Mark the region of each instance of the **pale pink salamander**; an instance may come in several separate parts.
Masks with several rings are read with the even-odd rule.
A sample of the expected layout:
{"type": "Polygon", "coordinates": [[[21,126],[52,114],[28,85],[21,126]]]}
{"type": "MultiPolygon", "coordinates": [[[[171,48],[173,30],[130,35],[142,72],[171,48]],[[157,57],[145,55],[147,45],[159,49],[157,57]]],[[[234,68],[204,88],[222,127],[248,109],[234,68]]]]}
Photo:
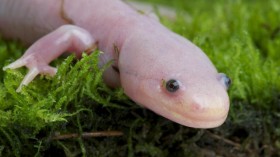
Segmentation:
{"type": "Polygon", "coordinates": [[[114,64],[104,73],[104,80],[109,86],[114,87],[121,86],[129,97],[136,102],[169,119],[186,126],[197,128],[207,128],[216,127],[222,124],[226,119],[229,109],[229,98],[227,93],[227,89],[230,83],[230,79],[225,75],[218,72],[206,55],[197,47],[186,39],[172,32],[166,28],[153,16],[142,14],[133,9],[122,1],[116,0],[0,0],[0,33],[7,38],[18,39],[26,44],[32,44],[23,56],[3,69],[14,69],[25,66],[30,70],[17,90],[20,91],[23,85],[27,85],[39,74],[47,74],[52,76],[56,74],[56,68],[48,66],[48,64],[65,52],[75,52],[78,57],[83,52],[92,52],[96,47],[103,52],[100,57],[100,67],[109,61],[115,60],[114,64]]]}

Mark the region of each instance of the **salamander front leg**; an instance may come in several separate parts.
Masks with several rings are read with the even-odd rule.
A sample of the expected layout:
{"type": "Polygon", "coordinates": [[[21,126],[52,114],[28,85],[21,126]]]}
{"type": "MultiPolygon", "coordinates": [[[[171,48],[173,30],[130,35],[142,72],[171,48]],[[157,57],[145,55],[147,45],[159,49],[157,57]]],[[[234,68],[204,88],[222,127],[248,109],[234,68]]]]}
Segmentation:
{"type": "Polygon", "coordinates": [[[49,63],[58,57],[65,52],[73,52],[79,57],[82,52],[91,52],[97,48],[97,42],[93,38],[89,32],[79,27],[72,25],[63,25],[49,34],[43,37],[36,42],[27,50],[23,56],[14,62],[4,67],[3,70],[10,69],[16,69],[25,66],[29,69],[29,71],[21,83],[16,92],[21,92],[22,86],[27,85],[39,74],[54,76],[58,70],[56,68],[49,66],[49,63]]]}

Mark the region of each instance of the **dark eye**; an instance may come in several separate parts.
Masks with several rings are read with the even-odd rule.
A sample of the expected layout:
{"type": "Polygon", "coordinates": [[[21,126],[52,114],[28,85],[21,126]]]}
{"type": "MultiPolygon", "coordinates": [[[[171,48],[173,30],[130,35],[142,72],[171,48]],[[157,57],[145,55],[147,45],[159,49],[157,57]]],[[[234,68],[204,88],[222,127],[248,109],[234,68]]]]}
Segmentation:
{"type": "Polygon", "coordinates": [[[231,80],[229,77],[224,74],[222,74],[221,79],[222,83],[223,82],[227,89],[229,89],[230,86],[232,81],[231,80]]]}
{"type": "Polygon", "coordinates": [[[176,92],[179,88],[179,82],[176,80],[172,79],[166,82],[166,87],[167,91],[171,92],[172,93],[176,92]]]}

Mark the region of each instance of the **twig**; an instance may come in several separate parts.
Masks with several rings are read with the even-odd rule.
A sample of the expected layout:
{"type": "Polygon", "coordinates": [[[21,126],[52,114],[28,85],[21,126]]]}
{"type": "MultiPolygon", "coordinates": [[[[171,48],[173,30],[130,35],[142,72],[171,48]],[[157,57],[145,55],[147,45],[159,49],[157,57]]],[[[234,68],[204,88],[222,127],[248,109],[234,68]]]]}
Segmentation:
{"type": "Polygon", "coordinates": [[[241,145],[237,143],[230,140],[224,138],[218,135],[216,135],[208,131],[205,132],[210,135],[212,137],[219,140],[223,141],[228,144],[231,145],[232,145],[238,148],[239,150],[241,147],[241,145]]]}
{"type": "Polygon", "coordinates": [[[59,135],[56,135],[50,139],[55,140],[60,140],[73,138],[77,138],[81,137],[83,138],[98,137],[115,136],[122,136],[123,134],[123,132],[119,131],[98,131],[94,132],[85,132],[81,134],[75,133],[59,135]]]}

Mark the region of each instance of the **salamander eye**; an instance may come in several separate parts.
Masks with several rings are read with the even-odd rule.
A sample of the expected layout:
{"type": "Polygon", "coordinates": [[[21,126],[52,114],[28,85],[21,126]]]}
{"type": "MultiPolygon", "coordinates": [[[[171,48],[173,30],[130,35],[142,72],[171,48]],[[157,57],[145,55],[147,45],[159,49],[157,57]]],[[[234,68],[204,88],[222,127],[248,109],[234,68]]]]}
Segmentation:
{"type": "Polygon", "coordinates": [[[179,82],[177,80],[173,79],[170,80],[166,82],[166,87],[167,91],[171,92],[172,93],[176,92],[179,88],[179,82]]]}
{"type": "Polygon", "coordinates": [[[224,74],[221,74],[221,78],[220,78],[224,85],[225,85],[226,89],[230,89],[229,88],[232,82],[230,78],[224,74]]]}

